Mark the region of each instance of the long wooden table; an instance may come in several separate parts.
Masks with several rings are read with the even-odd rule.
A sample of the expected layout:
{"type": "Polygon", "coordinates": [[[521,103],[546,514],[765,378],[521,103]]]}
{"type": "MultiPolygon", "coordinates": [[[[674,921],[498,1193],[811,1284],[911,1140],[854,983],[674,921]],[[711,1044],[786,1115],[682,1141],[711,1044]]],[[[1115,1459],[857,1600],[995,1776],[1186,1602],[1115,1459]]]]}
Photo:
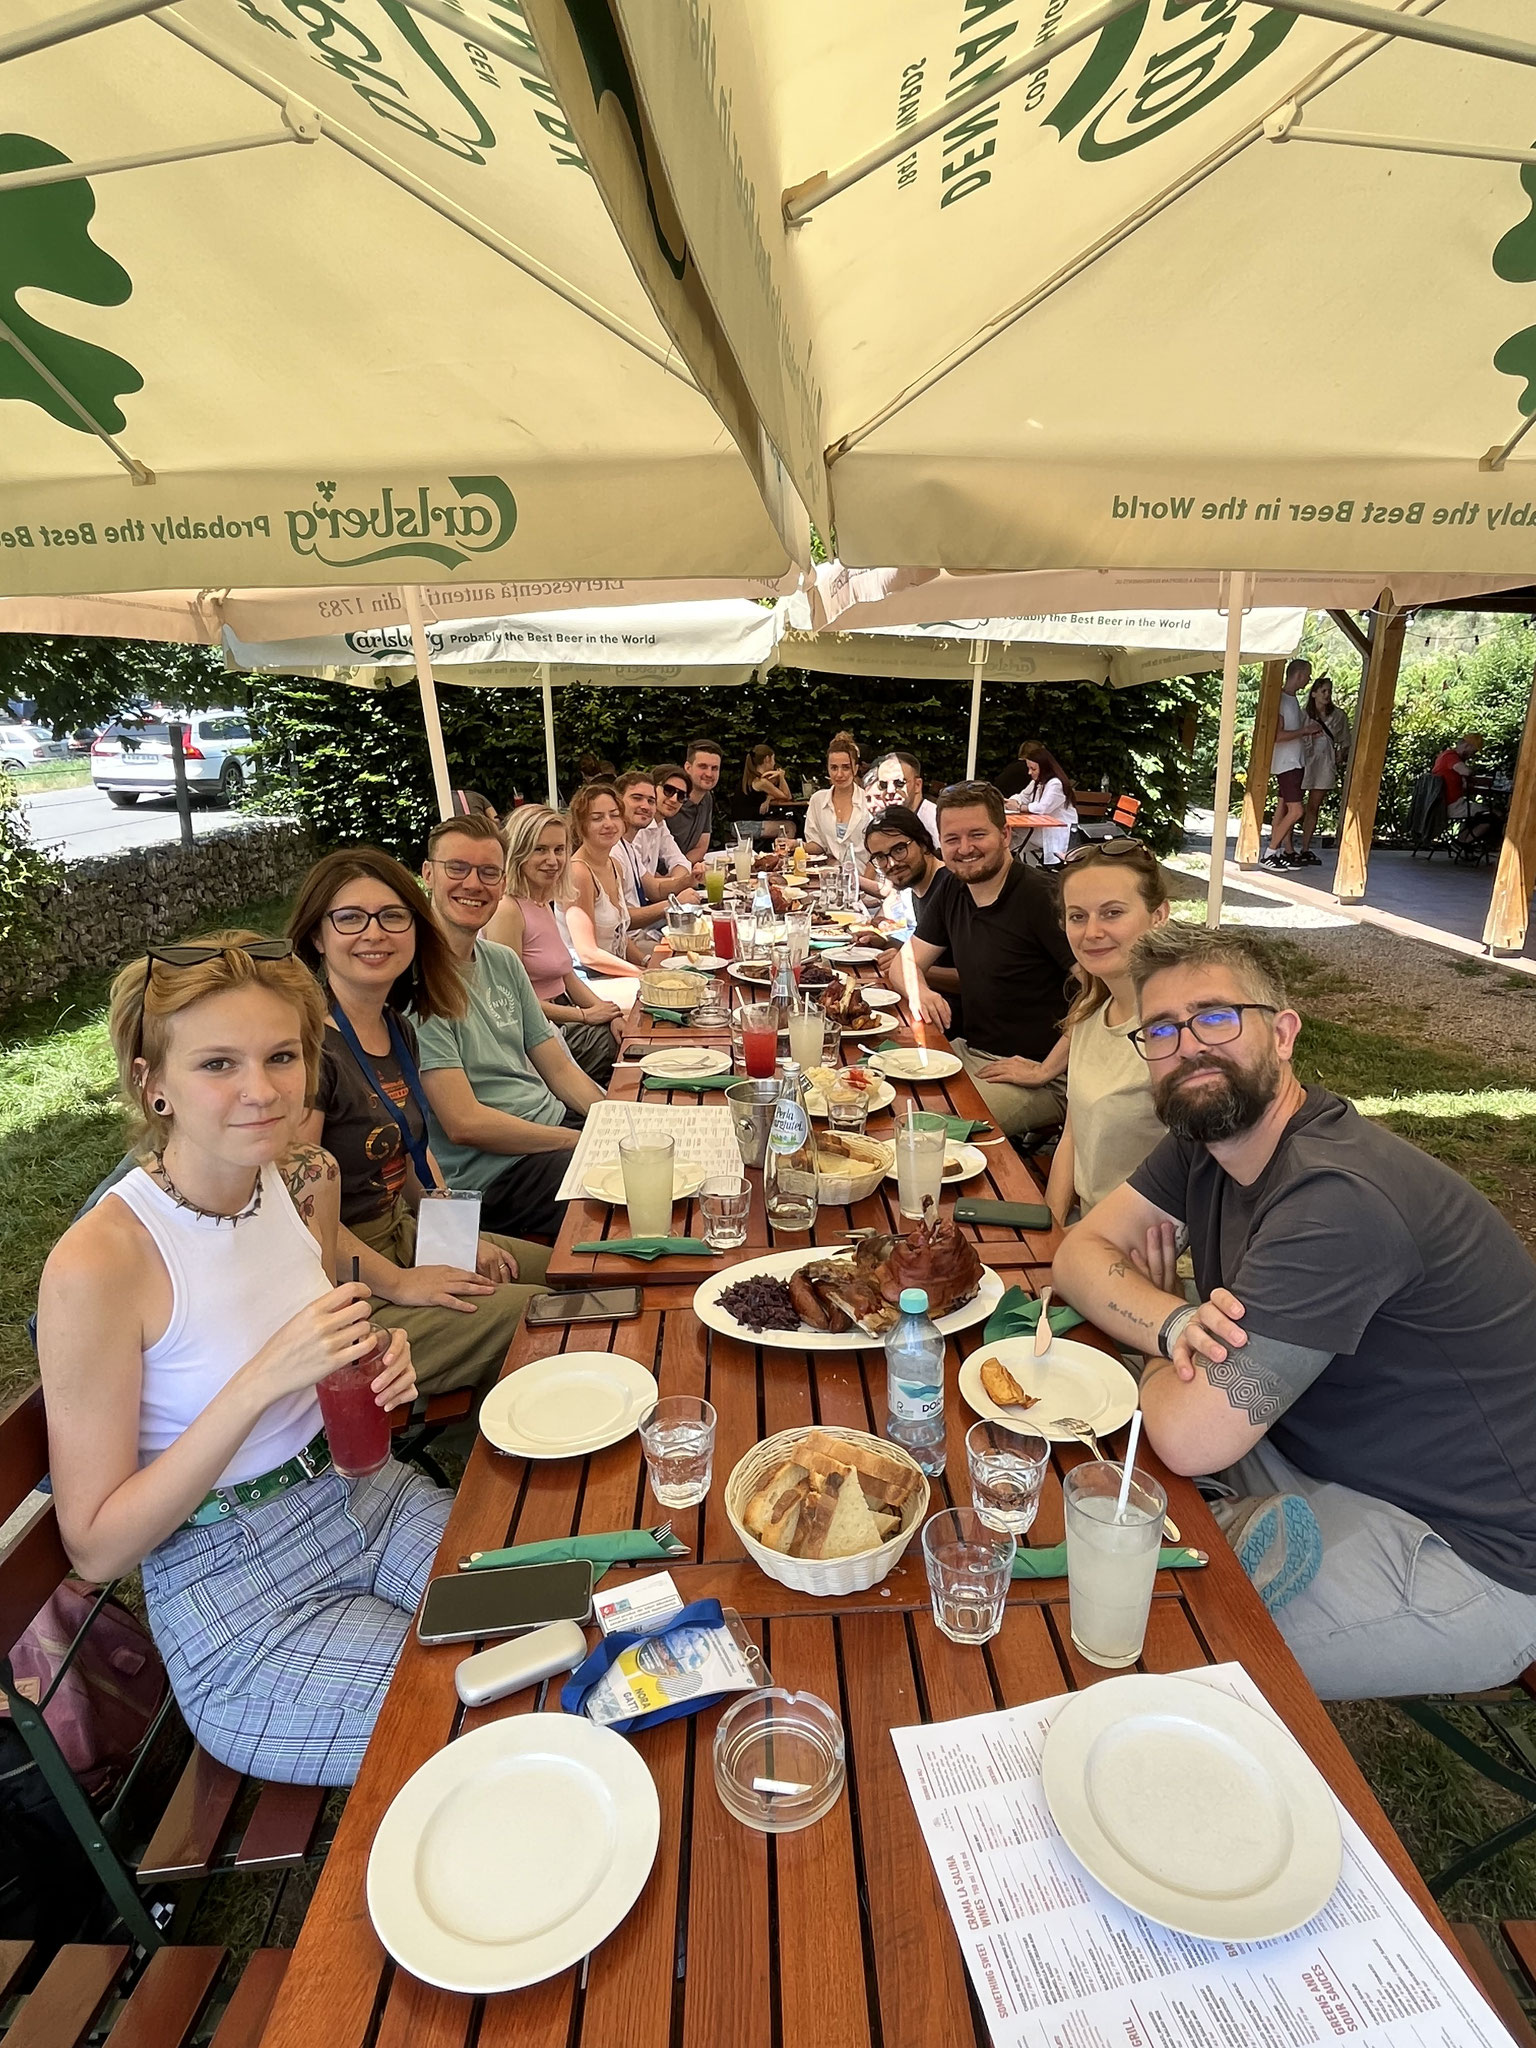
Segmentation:
{"type": "MultiPolygon", "coordinates": [[[[381,1817],[405,1780],[447,1742],[495,1717],[558,1708],[558,1685],[467,1713],[457,1704],[452,1675],[467,1646],[426,1648],[409,1638],[320,1881],[264,2041],[267,2048],[752,2048],[817,2039],[850,2048],[985,2048],[987,2039],[889,1738],[891,1728],[1034,1701],[1105,1677],[1071,1647],[1064,1581],[1017,1583],[1001,1633],[983,1650],[956,1647],[934,1629],[916,1545],[883,1585],[853,1597],[818,1600],[776,1585],[745,1560],[723,1511],[724,1482],[737,1458],[767,1433],[813,1421],[880,1430],[884,1417],[883,1354],[774,1351],[706,1332],[690,1311],[692,1288],[647,1283],[642,1316],[619,1324],[519,1334],[509,1367],[568,1348],[608,1348],[644,1361],[666,1393],[705,1394],[719,1411],[715,1483],[703,1508],[671,1516],[699,1562],[673,1569],[686,1597],[718,1596],[748,1618],[778,1683],[815,1692],[840,1711],[848,1740],[848,1791],[820,1824],[770,1842],[726,1814],[711,1779],[712,1710],[634,1738],[660,1792],[661,1847],[636,1909],[582,1966],[524,1991],[477,1999],[431,1990],[392,1964],[373,1934],[364,1898],[368,1855],[381,1817]]],[[[1208,1569],[1159,1574],[1141,1668],[1162,1673],[1235,1658],[1245,1666],[1420,1906],[1446,1930],[1410,1860],[1190,1482],[1169,1477],[1170,1509],[1187,1542],[1210,1551],[1208,1569]]],[[[447,1529],[438,1569],[452,1569],[463,1553],[516,1541],[658,1522],[634,1437],[584,1459],[530,1465],[476,1444],[447,1529]]],[[[967,1499],[962,1435],[971,1417],[950,1394],[947,1477],[935,1482],[934,1507],[967,1499]]],[[[1052,1544],[1063,1534],[1059,1476],[1050,1478],[1030,1541],[1052,1544]]],[[[979,1329],[951,1342],[947,1384],[980,1336],[979,1329]]],[[[1068,1448],[1057,1454],[1057,1475],[1079,1456],[1068,1448]]]]}

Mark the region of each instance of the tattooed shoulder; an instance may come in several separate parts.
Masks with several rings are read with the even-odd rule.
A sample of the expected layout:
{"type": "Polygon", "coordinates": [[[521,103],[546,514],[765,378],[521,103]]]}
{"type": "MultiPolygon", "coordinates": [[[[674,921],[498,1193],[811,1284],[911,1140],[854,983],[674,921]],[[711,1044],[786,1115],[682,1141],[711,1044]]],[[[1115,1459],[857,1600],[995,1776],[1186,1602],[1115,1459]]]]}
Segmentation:
{"type": "Polygon", "coordinates": [[[284,1162],[281,1169],[291,1197],[302,1219],[307,1223],[313,1219],[316,1195],[321,1186],[335,1182],[339,1177],[337,1166],[331,1155],[319,1146],[302,1146],[295,1149],[284,1162]]]}

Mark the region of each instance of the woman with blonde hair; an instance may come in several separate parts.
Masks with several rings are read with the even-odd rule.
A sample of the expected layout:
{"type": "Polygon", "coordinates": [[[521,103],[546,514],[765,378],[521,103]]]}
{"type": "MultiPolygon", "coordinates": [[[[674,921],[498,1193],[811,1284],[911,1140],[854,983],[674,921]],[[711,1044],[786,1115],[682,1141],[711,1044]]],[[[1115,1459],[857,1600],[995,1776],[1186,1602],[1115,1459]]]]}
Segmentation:
{"type": "Polygon", "coordinates": [[[566,821],[544,805],[525,805],[512,815],[503,831],[507,852],[505,893],[484,935],[509,947],[520,956],[545,1016],[559,1027],[573,1058],[594,1081],[605,1085],[612,1073],[625,1014],[617,1005],[598,997],[574,967],[571,949],[560,927],[559,912],[575,899],[575,885],[570,869],[570,836],[566,821]]]}
{"type": "Polygon", "coordinates": [[[640,964],[630,943],[629,909],[614,851],[625,831],[622,800],[613,781],[594,781],[583,784],[573,795],[567,812],[573,849],[571,861],[572,895],[566,906],[567,924],[579,962],[589,973],[634,979],[640,964]]]}
{"type": "MultiPolygon", "coordinates": [[[[335,1281],[339,1178],[334,1160],[311,1147],[282,1172],[314,1095],[325,1012],[320,988],[286,940],[224,930],[135,959],[114,981],[109,1022],[121,1089],[143,1137],[138,1164],[64,1234],[43,1271],[38,1334],[56,1515],[63,1544],[81,1577],[105,1583],[141,1565],[148,1618],[180,1708],[196,1739],[223,1764],[273,1780],[334,1786],[354,1779],[445,1527],[451,1497],[390,1458],[371,1477],[344,1479],[333,1468],[315,1389],[321,1379],[373,1350],[366,1284],[335,1281]]],[[[407,1337],[396,1330],[370,1384],[379,1408],[407,1406],[416,1392],[407,1337]]]]}
{"type": "Polygon", "coordinates": [[[810,797],[803,834],[808,845],[817,846],[841,862],[852,860],[862,872],[866,864],[864,836],[874,810],[858,779],[860,758],[858,746],[849,732],[840,730],[829,743],[827,762],[829,786],[810,797]]]}
{"type": "Polygon", "coordinates": [[[426,1099],[418,1068],[417,1024],[438,1016],[462,1017],[468,1005],[464,977],[418,883],[381,848],[356,847],[327,854],[308,872],[291,907],[287,928],[297,956],[319,977],[329,1002],[313,1108],[299,1134],[301,1143],[324,1147],[340,1171],[341,1261],[355,1259],[374,1296],[377,1326],[406,1330],[420,1388],[437,1393],[468,1387],[483,1393],[499,1376],[528,1300],[542,1288],[549,1251],[531,1241],[482,1234],[473,1270],[415,1263],[417,1219],[423,1194],[444,1185],[444,1176],[428,1147],[426,1099]]]}
{"type": "Polygon", "coordinates": [[[1057,1221],[1064,1223],[1076,1200],[1085,1212],[1127,1179],[1165,1135],[1155,1111],[1146,1064],[1129,1037],[1140,1018],[1131,970],[1131,952],[1138,937],[1169,918],[1169,895],[1155,855],[1137,840],[1121,838],[1083,848],[1070,855],[1060,871],[1061,917],[1076,963],[1076,990],[1056,1050],[1040,1064],[1042,1081],[1067,1066],[1067,1115],[1050,1168],[1046,1199],[1057,1221]]]}

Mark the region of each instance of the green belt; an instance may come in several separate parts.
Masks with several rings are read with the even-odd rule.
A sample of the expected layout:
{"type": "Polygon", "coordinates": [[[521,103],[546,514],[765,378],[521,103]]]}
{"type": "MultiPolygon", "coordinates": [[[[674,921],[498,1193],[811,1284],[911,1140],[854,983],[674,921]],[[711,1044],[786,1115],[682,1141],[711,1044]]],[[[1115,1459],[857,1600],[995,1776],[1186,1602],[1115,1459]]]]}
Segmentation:
{"type": "Polygon", "coordinates": [[[323,1428],[306,1447],[282,1465],[250,1481],[211,1491],[182,1527],[210,1527],[231,1515],[236,1507],[258,1505],[325,1472],[332,1466],[331,1451],[323,1428]]]}

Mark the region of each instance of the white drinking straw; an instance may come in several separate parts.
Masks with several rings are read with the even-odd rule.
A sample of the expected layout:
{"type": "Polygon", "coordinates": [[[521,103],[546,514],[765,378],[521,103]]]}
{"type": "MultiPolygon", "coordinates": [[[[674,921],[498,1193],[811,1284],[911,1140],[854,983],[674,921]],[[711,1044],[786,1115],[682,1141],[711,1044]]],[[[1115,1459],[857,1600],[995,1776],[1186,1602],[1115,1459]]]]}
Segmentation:
{"type": "Polygon", "coordinates": [[[1118,1524],[1124,1520],[1132,1478],[1134,1461],[1142,1425],[1142,1411],[1138,1407],[1133,1415],[1124,1460],[1122,1478],[1115,1513],[1115,1520],[1118,1524]]]}

